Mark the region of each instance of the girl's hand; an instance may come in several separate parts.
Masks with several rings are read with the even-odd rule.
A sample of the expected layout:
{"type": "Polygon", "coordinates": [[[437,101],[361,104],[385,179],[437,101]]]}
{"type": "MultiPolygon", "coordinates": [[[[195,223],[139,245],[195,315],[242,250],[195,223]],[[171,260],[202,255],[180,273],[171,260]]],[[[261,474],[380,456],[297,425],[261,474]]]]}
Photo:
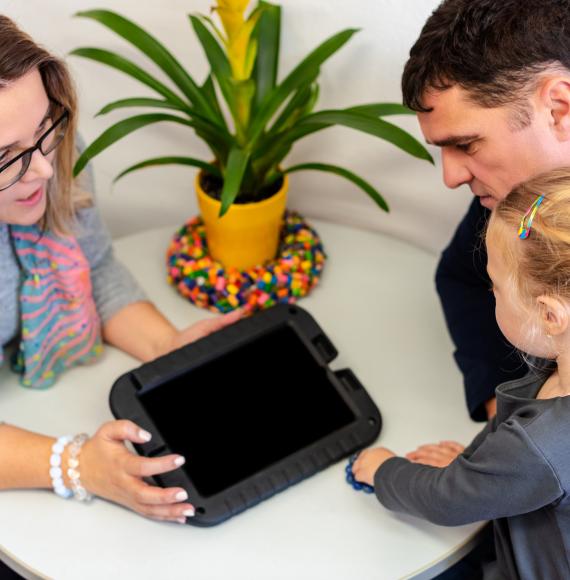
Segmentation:
{"type": "Polygon", "coordinates": [[[385,448],[372,448],[361,451],[358,456],[353,465],[352,471],[355,478],[358,482],[362,482],[374,487],[374,476],[379,467],[388,459],[396,456],[393,452],[385,448]]]}
{"type": "Polygon", "coordinates": [[[133,422],[126,420],[106,422],[83,446],[80,457],[81,483],[89,492],[127,507],[144,516],[155,519],[185,523],[187,517],[194,516],[194,507],[187,501],[187,492],[182,488],[171,488],[165,489],[145,483],[142,477],[148,477],[178,469],[184,462],[184,458],[176,454],[153,458],[139,457],[125,448],[124,441],[143,443],[149,440],[149,434],[142,430],[133,422]]]}
{"type": "Polygon", "coordinates": [[[408,453],[405,457],[413,462],[436,467],[446,467],[451,463],[464,451],[465,447],[459,443],[452,441],[442,441],[438,444],[428,444],[419,446],[415,451],[408,453]]]}
{"type": "Polygon", "coordinates": [[[244,314],[244,309],[238,307],[238,309],[218,317],[202,320],[181,331],[175,332],[172,336],[168,338],[167,342],[164,346],[162,354],[165,354],[206,336],[238,321],[244,314]]]}

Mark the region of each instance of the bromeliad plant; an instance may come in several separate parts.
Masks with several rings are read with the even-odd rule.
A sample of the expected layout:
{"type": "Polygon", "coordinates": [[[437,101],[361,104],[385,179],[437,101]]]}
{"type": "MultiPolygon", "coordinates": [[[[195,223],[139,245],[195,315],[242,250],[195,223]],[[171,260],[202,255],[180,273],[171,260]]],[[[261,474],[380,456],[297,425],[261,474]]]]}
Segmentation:
{"type": "Polygon", "coordinates": [[[120,55],[97,48],[77,48],[72,54],[102,63],[131,76],[157,93],[160,98],[138,97],[111,102],[97,114],[135,107],[156,108],[156,112],[136,115],[118,122],[105,131],[82,153],[75,166],[76,175],[95,156],[128,134],[154,123],[171,122],[191,127],[211,150],[214,160],[209,162],[189,157],[172,156],[152,158],[125,169],[116,179],[146,167],[173,164],[195,166],[219,181],[221,192],[220,216],[226,213],[232,204],[256,201],[268,196],[287,173],[303,170],[318,170],[340,175],[360,187],[383,209],[389,211],[385,200],[372,185],[345,168],[325,163],[304,163],[287,167],[282,164],[295,142],[309,135],[335,125],[340,125],[361,131],[390,142],[413,156],[433,162],[429,153],[414,137],[381,117],[412,112],[397,103],[373,103],[348,108],[313,111],[319,94],[318,77],[322,64],[345,44],[355,33],[356,29],[346,29],[330,37],[316,48],[281,81],[278,77],[280,30],[280,6],[262,1],[246,16],[249,0],[219,0],[212,10],[221,22],[221,28],[211,17],[190,14],[190,22],[209,62],[210,72],[203,84],[198,84],[169,51],[156,39],[133,22],[111,11],[95,10],[80,12],[78,16],[95,20],[127,40],[157,65],[172,82],[170,86],[120,55]],[[219,101],[222,96],[229,114],[225,114],[219,101]]]}

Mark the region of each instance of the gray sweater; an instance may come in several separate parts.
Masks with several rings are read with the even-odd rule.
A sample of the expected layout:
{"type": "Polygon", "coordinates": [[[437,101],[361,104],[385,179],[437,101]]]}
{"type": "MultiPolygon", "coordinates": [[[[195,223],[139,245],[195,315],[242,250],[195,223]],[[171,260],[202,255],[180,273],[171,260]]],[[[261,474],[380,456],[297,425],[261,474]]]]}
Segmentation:
{"type": "Polygon", "coordinates": [[[550,579],[570,578],[570,503],[568,495],[570,488],[570,396],[541,400],[534,398],[548,375],[548,371],[532,372],[521,379],[504,383],[497,388],[497,415],[454,462],[444,469],[420,465],[399,457],[389,459],[376,472],[374,482],[377,497],[386,508],[414,515],[440,525],[452,526],[493,519],[498,560],[492,578],[550,579]]]}
{"type": "MultiPolygon", "coordinates": [[[[147,298],[127,269],[114,258],[111,239],[102,221],[98,209],[94,206],[78,211],[75,234],[83,252],[91,267],[91,279],[93,290],[93,295],[98,312],[103,322],[108,320],[123,307],[131,303],[147,298]]],[[[20,324],[19,301],[20,273],[19,265],[11,243],[8,224],[0,222],[0,348],[19,335],[20,324]]],[[[93,181],[91,173],[87,171],[82,186],[92,192],[93,190],[93,181]]]]}

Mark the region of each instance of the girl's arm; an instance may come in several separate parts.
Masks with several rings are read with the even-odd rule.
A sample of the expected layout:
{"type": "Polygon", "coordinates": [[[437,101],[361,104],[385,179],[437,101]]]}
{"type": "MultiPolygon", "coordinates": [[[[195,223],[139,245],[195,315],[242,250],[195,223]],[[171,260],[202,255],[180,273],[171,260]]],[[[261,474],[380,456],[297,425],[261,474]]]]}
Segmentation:
{"type": "Polygon", "coordinates": [[[417,464],[382,449],[367,450],[361,453],[353,468],[356,480],[368,482],[361,476],[370,471],[369,459],[380,464],[373,477],[376,496],[387,509],[411,514],[436,524],[453,526],[517,515],[539,509],[559,499],[564,493],[554,468],[518,421],[509,420],[499,426],[495,432],[489,433],[470,454],[461,455],[445,469],[417,464]]]}

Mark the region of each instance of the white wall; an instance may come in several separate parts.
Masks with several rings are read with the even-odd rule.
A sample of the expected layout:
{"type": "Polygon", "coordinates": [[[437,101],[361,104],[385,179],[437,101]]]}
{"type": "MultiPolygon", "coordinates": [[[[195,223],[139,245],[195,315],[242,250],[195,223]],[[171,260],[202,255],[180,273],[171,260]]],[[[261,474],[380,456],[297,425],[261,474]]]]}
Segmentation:
{"type": "MultiPolygon", "coordinates": [[[[442,183],[439,155],[435,148],[436,167],[410,157],[399,150],[372,137],[343,128],[332,128],[299,142],[284,165],[310,161],[337,163],[353,170],[378,187],[392,206],[391,214],[385,215],[359,190],[340,178],[314,172],[292,174],[289,206],[311,216],[387,232],[435,251],[443,248],[472,196],[466,191],[448,191],[442,183]]],[[[438,0],[282,0],[283,14],[281,77],[322,40],[343,28],[356,27],[362,30],[323,67],[320,79],[321,98],[317,108],[340,107],[375,101],[400,101],[400,77],[409,49],[438,0]]],[[[94,162],[100,206],[113,235],[118,236],[155,226],[178,224],[197,211],[193,190],[194,170],[174,167],[145,170],[111,187],[111,179],[128,164],[157,155],[175,154],[208,157],[208,152],[191,131],[165,124],[150,127],[132,135],[98,157],[94,162]]],[[[0,11],[15,20],[38,41],[60,56],[79,46],[94,46],[118,51],[142,65],[147,63],[129,45],[95,22],[71,17],[76,11],[94,8],[111,8],[136,21],[164,42],[200,83],[208,68],[186,16],[190,12],[207,13],[213,1],[207,0],[19,0],[0,0],[0,11]]],[[[149,94],[144,88],[120,73],[76,57],[69,57],[68,61],[77,82],[81,106],[80,130],[88,142],[124,114],[118,113],[94,119],[93,115],[106,103],[117,98],[149,94]]],[[[421,138],[416,119],[393,117],[395,121],[421,138]]]]}

